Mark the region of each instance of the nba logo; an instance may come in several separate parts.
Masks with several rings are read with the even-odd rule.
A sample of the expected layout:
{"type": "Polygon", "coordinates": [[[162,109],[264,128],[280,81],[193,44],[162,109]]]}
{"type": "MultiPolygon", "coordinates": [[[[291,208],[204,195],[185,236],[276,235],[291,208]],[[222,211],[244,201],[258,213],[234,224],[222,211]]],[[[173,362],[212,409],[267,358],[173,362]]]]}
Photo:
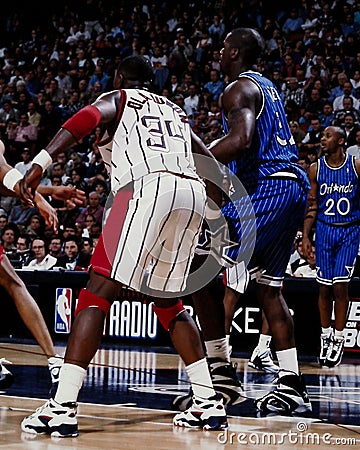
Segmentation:
{"type": "Polygon", "coordinates": [[[55,319],[55,332],[67,334],[70,333],[71,323],[71,318],[72,296],[72,290],[69,288],[57,288],[56,291],[55,319]]]}

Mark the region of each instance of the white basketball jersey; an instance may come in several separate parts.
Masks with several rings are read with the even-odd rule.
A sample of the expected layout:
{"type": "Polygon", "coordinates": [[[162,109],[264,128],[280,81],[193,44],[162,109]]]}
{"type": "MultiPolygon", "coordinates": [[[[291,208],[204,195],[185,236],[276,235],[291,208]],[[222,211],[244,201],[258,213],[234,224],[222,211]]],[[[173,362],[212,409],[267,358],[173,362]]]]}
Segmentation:
{"type": "Polygon", "coordinates": [[[113,137],[105,136],[99,144],[99,148],[106,166],[111,174],[112,191],[115,192],[130,182],[135,181],[148,174],[158,172],[168,172],[198,179],[192,154],[190,128],[186,114],[183,110],[165,97],[154,94],[142,89],[126,89],[121,91],[119,123],[113,137]]]}

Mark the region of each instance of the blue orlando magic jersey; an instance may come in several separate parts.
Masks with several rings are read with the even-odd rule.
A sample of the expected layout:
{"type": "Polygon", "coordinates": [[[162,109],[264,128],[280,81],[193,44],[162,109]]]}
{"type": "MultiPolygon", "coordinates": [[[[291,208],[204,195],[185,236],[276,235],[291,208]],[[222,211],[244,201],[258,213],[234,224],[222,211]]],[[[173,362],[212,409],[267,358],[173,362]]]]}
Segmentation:
{"type": "Polygon", "coordinates": [[[320,158],[318,162],[317,172],[318,192],[317,196],[318,200],[318,220],[324,223],[336,225],[340,225],[354,223],[358,222],[360,218],[360,209],[358,181],[358,175],[356,171],[354,157],[346,154],[345,162],[339,167],[335,168],[330,167],[326,162],[325,157],[320,158]]]}
{"type": "MultiPolygon", "coordinates": [[[[229,169],[236,174],[248,191],[251,191],[256,188],[259,179],[263,179],[277,172],[287,172],[294,173],[302,185],[307,189],[309,188],[308,178],[305,171],[301,166],[297,164],[298,158],[298,152],[288,124],[284,108],[283,103],[277,90],[271,81],[261,75],[260,73],[249,71],[239,75],[239,79],[243,78],[247,78],[251,80],[257,85],[261,92],[262,96],[262,107],[256,119],[256,129],[250,149],[241,153],[240,157],[228,164],[229,169]]],[[[224,120],[224,128],[227,133],[227,125],[224,120]]]]}

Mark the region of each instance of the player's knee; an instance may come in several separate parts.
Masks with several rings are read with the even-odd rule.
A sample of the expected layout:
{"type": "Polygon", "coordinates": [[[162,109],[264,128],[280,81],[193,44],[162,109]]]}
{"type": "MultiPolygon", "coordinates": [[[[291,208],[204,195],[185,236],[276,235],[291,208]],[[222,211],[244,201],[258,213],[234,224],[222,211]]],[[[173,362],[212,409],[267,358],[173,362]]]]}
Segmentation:
{"type": "Polygon", "coordinates": [[[106,299],[98,296],[85,288],[83,288],[80,292],[79,296],[78,301],[77,307],[75,311],[75,316],[81,311],[87,308],[91,307],[95,307],[100,309],[107,315],[111,307],[111,303],[106,299]]]}
{"type": "Polygon", "coordinates": [[[159,321],[167,332],[170,328],[170,325],[180,314],[186,310],[181,300],[173,305],[168,307],[164,307],[153,305],[153,309],[159,321]]]}

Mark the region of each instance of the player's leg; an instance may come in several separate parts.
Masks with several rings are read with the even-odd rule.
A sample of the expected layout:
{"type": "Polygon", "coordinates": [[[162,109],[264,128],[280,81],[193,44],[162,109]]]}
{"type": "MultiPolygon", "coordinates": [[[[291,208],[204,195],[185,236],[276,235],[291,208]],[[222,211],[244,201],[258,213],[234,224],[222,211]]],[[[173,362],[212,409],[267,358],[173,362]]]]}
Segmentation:
{"type": "Polygon", "coordinates": [[[63,365],[60,374],[59,384],[54,399],[51,399],[31,415],[23,420],[21,426],[23,431],[35,434],[49,434],[60,437],[78,436],[78,428],[76,414],[76,402],[89,364],[99,347],[101,342],[105,318],[113,301],[118,293],[119,283],[98,274],[91,269],[89,280],[85,289],[80,292],[75,318],[68,342],[63,365]]]}
{"type": "Polygon", "coordinates": [[[48,359],[48,365],[51,377],[52,384],[54,387],[58,381],[59,372],[62,364],[62,358],[58,355],[56,355],[52,339],[39,307],[27,289],[24,283],[14,270],[6,255],[2,255],[0,262],[0,284],[7,292],[14,302],[18,312],[21,318],[36,340],[48,359]]]}
{"type": "Polygon", "coordinates": [[[332,351],[332,347],[333,331],[331,324],[331,319],[333,308],[332,289],[330,285],[319,283],[319,287],[318,306],[319,310],[321,327],[320,344],[319,364],[322,366],[326,366],[326,360],[328,353],[332,351]]]}
{"type": "Polygon", "coordinates": [[[165,329],[169,331],[174,346],[184,362],[187,374],[190,380],[192,391],[192,401],[188,408],[182,413],[177,414],[174,418],[174,425],[193,428],[216,429],[227,428],[227,421],[222,398],[215,392],[204,353],[199,331],[195,323],[180,301],[175,299],[154,300],[154,310],[159,320],[165,329]]]}
{"type": "Polygon", "coordinates": [[[262,310],[262,326],[261,331],[258,342],[251,355],[248,365],[253,368],[257,370],[263,371],[267,373],[278,373],[279,367],[274,363],[270,347],[272,337],[269,325],[265,315],[262,310]]]}
{"type": "Polygon", "coordinates": [[[333,285],[334,306],[335,322],[334,333],[332,337],[332,344],[331,348],[327,353],[325,365],[329,367],[333,367],[338,366],[341,362],[344,350],[345,337],[344,336],[344,329],[348,313],[349,300],[348,289],[348,282],[340,282],[333,285]]]}
{"type": "Polygon", "coordinates": [[[295,344],[293,320],[288,307],[281,293],[281,288],[295,235],[303,218],[306,201],[306,192],[297,182],[280,179],[276,179],[270,182],[265,180],[252,198],[255,211],[259,215],[257,223],[257,240],[252,261],[249,266],[250,273],[253,265],[257,264],[258,300],[268,322],[274,344],[279,365],[278,382],[276,389],[256,401],[256,406],[262,414],[294,414],[312,410],[311,406],[302,377],[299,371],[297,351],[295,344]]]}

